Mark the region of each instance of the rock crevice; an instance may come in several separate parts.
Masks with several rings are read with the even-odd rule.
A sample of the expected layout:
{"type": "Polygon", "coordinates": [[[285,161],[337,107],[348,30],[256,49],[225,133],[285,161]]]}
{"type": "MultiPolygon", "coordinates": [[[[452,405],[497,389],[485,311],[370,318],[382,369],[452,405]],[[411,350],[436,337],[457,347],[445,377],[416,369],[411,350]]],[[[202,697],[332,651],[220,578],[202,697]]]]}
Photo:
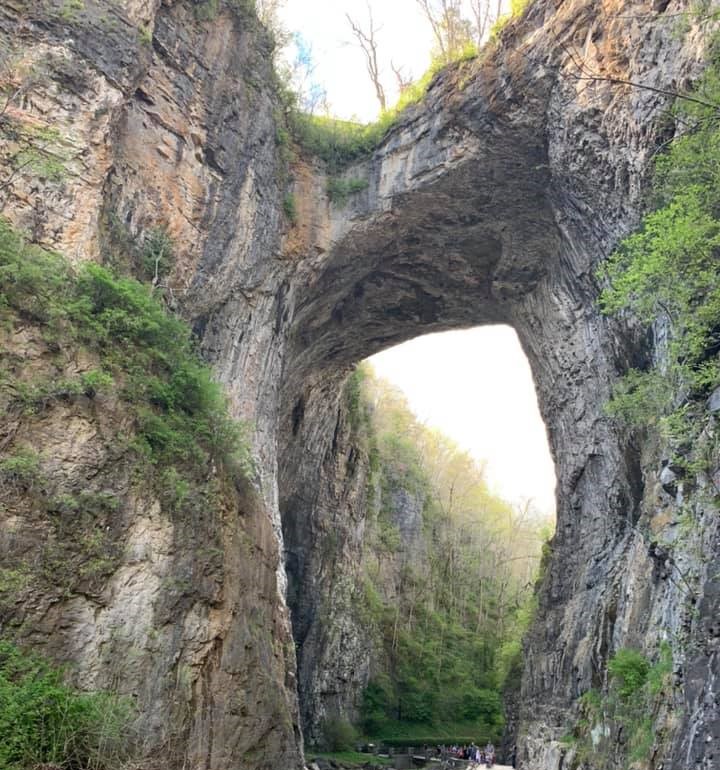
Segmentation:
{"type": "MultiPolygon", "coordinates": [[[[539,597],[540,613],[527,642],[519,725],[524,766],[556,770],[562,753],[554,741],[568,730],[576,697],[600,679],[610,651],[641,637],[652,645],[651,619],[673,629],[683,624],[685,597],[668,584],[635,590],[646,583],[650,565],[633,525],[648,494],[649,467],[602,411],[611,381],[644,352],[633,330],[608,321],[597,312],[594,267],[638,221],[649,162],[668,132],[661,120],[670,100],[660,92],[617,83],[630,80],[669,92],[700,72],[706,31],[692,23],[678,33],[677,15],[687,11],[682,0],[658,3],[647,0],[537,0],[478,60],[447,70],[435,79],[424,102],[405,113],[372,155],[343,173],[369,183],[343,207],[328,203],[322,169],[300,160],[291,171],[299,221],[293,226],[282,216],[287,171],[278,139],[269,39],[242,3],[220,2],[212,14],[185,0],[99,2],[91,0],[69,15],[60,0],[38,4],[15,0],[0,8],[0,32],[30,62],[43,63],[43,76],[18,111],[18,120],[52,122],[69,159],[59,179],[21,173],[6,190],[3,214],[38,242],[62,250],[73,260],[118,259],[152,227],[164,227],[176,246],[177,261],[168,279],[172,305],[194,325],[202,350],[232,397],[235,414],[253,425],[256,503],[250,514],[258,557],[249,569],[230,538],[225,589],[250,598],[246,613],[231,603],[173,624],[180,639],[188,622],[209,645],[192,697],[188,751],[204,768],[302,766],[283,557],[286,553],[303,692],[318,696],[302,704],[305,721],[352,703],[365,675],[364,652],[332,587],[352,584],[363,530],[364,484],[340,405],[342,382],[353,364],[377,351],[422,333],[493,323],[513,325],[530,360],[558,474],[558,530],[539,597]],[[343,564],[323,562],[322,543],[331,531],[343,564]],[[255,704],[237,704],[239,692],[263,694],[255,704]],[[576,61],[598,77],[584,78],[576,61]]],[[[76,630],[63,636],[51,629],[52,648],[61,660],[78,660],[99,631],[96,623],[78,617],[72,600],[55,605],[58,627],[76,630]]],[[[681,728],[683,756],[703,757],[700,732],[681,728]]],[[[712,580],[699,589],[703,612],[713,606],[712,580]]],[[[127,600],[117,593],[111,611],[125,613],[127,600]]],[[[170,661],[162,672],[145,674],[153,680],[173,675],[170,661]]],[[[697,688],[686,721],[698,719],[697,688]]],[[[151,692],[145,701],[148,711],[162,707],[151,692]]],[[[697,653],[697,672],[714,667],[697,653]]],[[[144,532],[140,513],[130,531],[144,532]]],[[[13,143],[5,140],[2,151],[7,160],[13,143]]]]}

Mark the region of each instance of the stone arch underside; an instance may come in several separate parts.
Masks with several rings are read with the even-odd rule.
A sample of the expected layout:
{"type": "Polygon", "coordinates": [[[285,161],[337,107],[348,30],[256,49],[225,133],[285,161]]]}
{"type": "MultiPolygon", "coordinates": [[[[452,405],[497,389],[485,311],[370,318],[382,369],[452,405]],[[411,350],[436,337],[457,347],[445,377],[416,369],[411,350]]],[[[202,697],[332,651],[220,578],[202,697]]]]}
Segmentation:
{"type": "MultiPolygon", "coordinates": [[[[346,563],[356,562],[363,536],[363,492],[339,395],[346,374],[355,363],[387,347],[424,333],[496,323],[513,325],[530,362],[557,470],[558,521],[552,560],[541,589],[538,619],[528,640],[519,717],[526,760],[551,763],[548,739],[564,733],[573,704],[581,693],[602,682],[608,656],[617,646],[639,644],[669,599],[653,586],[631,597],[626,586],[648,571],[644,545],[633,530],[644,492],[639,452],[602,411],[612,382],[629,364],[642,360],[635,333],[611,324],[598,313],[595,267],[637,221],[645,163],[660,132],[655,121],[665,101],[647,92],[602,83],[580,88],[562,58],[544,57],[535,38],[531,47],[509,52],[480,66],[466,92],[456,93],[462,70],[436,82],[423,109],[412,111],[371,159],[345,171],[345,179],[366,179],[369,185],[343,209],[333,209],[317,247],[318,258],[299,271],[285,369],[279,465],[280,501],[298,657],[301,710],[308,738],[317,740],[323,716],[353,712],[348,695],[367,674],[358,632],[331,598],[358,574],[328,573],[317,545],[329,530],[343,539],[346,563]],[[334,606],[336,624],[327,622],[327,606],[334,606]]],[[[656,27],[633,31],[647,48],[623,49],[623,66],[649,84],[685,73],[693,60],[681,48],[659,55],[663,18],[655,15],[656,27]]],[[[585,27],[591,5],[580,3],[549,34],[578,38],[602,27],[610,37],[614,13],[585,27]]]]}
{"type": "Polygon", "coordinates": [[[557,657],[559,628],[574,636],[568,647],[593,636],[595,616],[604,614],[601,597],[570,621],[576,609],[566,603],[582,583],[589,564],[600,565],[625,538],[642,493],[637,477],[637,462],[626,456],[600,408],[618,368],[618,346],[593,304],[597,291],[591,269],[601,252],[593,233],[590,243],[560,224],[562,195],[550,173],[543,126],[533,125],[520,132],[493,115],[491,129],[464,133],[461,160],[437,163],[421,152],[424,141],[431,153],[443,152],[443,135],[457,148],[458,134],[437,126],[428,130],[422,115],[418,120],[423,136],[407,155],[401,138],[397,151],[387,147],[389,157],[348,170],[346,178],[368,178],[370,187],[334,227],[339,232],[320,269],[296,292],[286,365],[279,482],[291,610],[299,658],[300,702],[307,739],[318,740],[322,717],[350,711],[347,692],[356,692],[367,672],[361,633],[336,606],[330,623],[326,604],[358,575],[323,563],[323,538],[330,531],[344,539],[344,562],[358,566],[363,534],[364,478],[357,468],[347,419],[338,403],[342,385],[351,366],[380,350],[425,333],[503,322],[514,327],[530,360],[558,471],[558,533],[555,543],[556,560],[544,595],[547,633],[533,658],[544,674],[525,685],[531,701],[552,694],[559,726],[566,716],[565,704],[597,678],[602,662],[590,656],[578,663],[557,657]],[[432,167],[426,184],[422,163],[432,167]]]}
{"type": "MultiPolygon", "coordinates": [[[[677,15],[687,9],[685,0],[537,0],[480,59],[439,74],[422,103],[405,112],[372,156],[343,172],[368,184],[343,207],[328,204],[323,168],[302,161],[292,168],[299,221],[292,227],[282,218],[287,164],[279,149],[270,42],[244,3],[220,2],[212,19],[181,0],[115,1],[109,26],[107,2],[90,0],[71,19],[52,3],[5,3],[0,14],[0,34],[32,61],[48,63],[47,77],[22,107],[31,121],[47,119],[73,141],[73,172],[60,182],[19,176],[2,212],[36,241],[59,249],[76,261],[100,258],[115,220],[134,238],[166,223],[178,250],[172,282],[179,310],[193,323],[205,356],[227,387],[236,414],[250,423],[257,470],[251,502],[223,517],[229,531],[225,575],[212,601],[195,603],[162,624],[174,643],[159,657],[153,640],[131,639],[115,655],[127,688],[137,687],[149,744],[162,751],[165,726],[157,716],[173,712],[183,665],[191,698],[170,726],[181,739],[182,762],[211,769],[302,767],[294,659],[287,618],[280,529],[282,524],[299,662],[298,677],[305,727],[311,738],[325,711],[349,708],[352,688],[361,683],[367,650],[333,589],[351,584],[363,533],[363,478],[338,396],[350,366],[370,354],[424,332],[501,322],[514,326],[531,363],[558,473],[558,529],[536,621],[527,643],[520,712],[523,757],[535,768],[558,770],[557,748],[548,741],[568,732],[575,696],[601,679],[608,654],[620,645],[650,642],[658,625],[682,633],[684,599],[672,585],[653,582],[644,544],[631,527],[643,492],[638,450],[607,421],[601,407],[614,377],[641,353],[630,330],[609,323],[597,313],[594,267],[637,222],[647,165],[661,138],[659,119],[669,100],[660,93],[610,82],[578,80],[577,59],[597,73],[672,91],[699,72],[704,35],[694,24],[678,35],[677,15]],[[340,563],[323,562],[317,545],[329,531],[343,542],[340,563]]],[[[105,670],[87,666],[107,642],[108,628],[92,619],[95,599],[76,597],[53,608],[57,624],[46,635],[57,659],[85,666],[88,687],[106,687],[105,670]]],[[[126,618],[127,603],[107,584],[106,611],[126,618]]],[[[158,582],[157,605],[167,601],[168,587],[158,582]]]]}

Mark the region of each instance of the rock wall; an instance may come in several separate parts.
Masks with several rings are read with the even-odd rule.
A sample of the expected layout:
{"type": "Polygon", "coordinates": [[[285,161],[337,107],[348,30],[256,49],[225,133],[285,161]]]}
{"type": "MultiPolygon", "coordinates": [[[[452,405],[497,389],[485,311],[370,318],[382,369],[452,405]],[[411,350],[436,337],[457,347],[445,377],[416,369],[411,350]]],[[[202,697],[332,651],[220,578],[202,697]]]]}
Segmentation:
{"type": "MultiPolygon", "coordinates": [[[[522,767],[555,769],[574,760],[558,740],[575,725],[578,696],[605,681],[608,658],[622,646],[640,646],[652,656],[661,638],[685,640],[674,647],[678,672],[697,626],[688,627],[689,595],[673,584],[652,588],[647,524],[654,511],[649,497],[659,462],[610,422],[601,407],[617,374],[653,353],[634,331],[599,316],[594,267],[639,220],[650,157],[668,136],[663,117],[673,91],[685,87],[702,66],[704,33],[691,23],[682,30],[683,3],[533,3],[523,22],[479,62],[436,78],[424,107],[409,111],[371,159],[346,170],[345,179],[365,179],[369,185],[342,210],[332,209],[324,265],[301,274],[286,379],[286,412],[298,407],[315,382],[365,356],[423,332],[504,321],[516,329],[532,366],[558,472],[558,527],[548,571],[540,591],[538,618],[527,641],[519,720],[519,759],[522,767]],[[662,634],[650,631],[659,622],[662,634]]],[[[693,754],[705,763],[714,733],[676,725],[678,735],[694,736],[679,767],[693,754]]],[[[717,717],[710,692],[699,699],[696,682],[694,699],[696,716],[704,707],[707,726],[717,717]]],[[[697,515],[704,540],[714,541],[714,517],[697,515]]],[[[655,767],[672,759],[667,739],[654,749],[655,767]]],[[[714,590],[703,565],[699,564],[698,594],[714,590]]],[[[714,657],[697,664],[712,682],[714,657]]],[[[667,525],[676,526],[676,510],[667,525]]]]}
{"type": "Polygon", "coordinates": [[[322,743],[324,721],[334,719],[352,719],[357,718],[360,694],[368,680],[373,644],[367,629],[362,625],[358,609],[364,601],[363,558],[366,517],[373,504],[367,448],[349,414],[347,402],[335,381],[313,388],[282,425],[281,432],[289,438],[280,453],[279,475],[287,572],[289,581],[288,602],[291,609],[298,662],[298,681],[304,737],[309,744],[322,743]]]}
{"type": "MultiPolygon", "coordinates": [[[[14,127],[43,130],[49,138],[41,147],[62,160],[62,173],[49,174],[31,164],[2,179],[3,214],[39,243],[62,250],[70,259],[128,263],[137,244],[154,228],[165,228],[173,243],[177,262],[167,281],[171,301],[196,327],[206,355],[228,387],[236,414],[253,422],[258,473],[251,490],[227,491],[221,510],[211,505],[202,521],[186,520],[146,491],[138,499],[105,446],[120,442],[124,422],[111,403],[91,412],[81,406],[56,412],[13,438],[47,450],[57,484],[67,491],[79,489],[96,473],[101,487],[118,496],[123,513],[116,566],[85,597],[81,586],[65,596],[34,596],[3,619],[4,634],[20,625],[20,638],[73,665],[78,683],[88,687],[119,686],[138,701],[141,750],[169,767],[248,768],[302,767],[302,750],[295,680],[295,658],[286,603],[275,473],[277,398],[284,332],[284,276],[291,263],[281,260],[283,173],[275,145],[275,100],[269,40],[248,5],[180,2],[82,2],[9,0],[0,5],[4,83],[23,92],[9,107],[14,127]],[[201,579],[208,551],[223,564],[219,572],[201,579]]],[[[13,550],[32,520],[16,509],[2,519],[3,534],[13,550]]],[[[17,160],[16,134],[3,132],[4,169],[17,160]]],[[[26,340],[26,354],[42,360],[43,352],[26,340]]]]}
{"type": "MultiPolygon", "coordinates": [[[[28,167],[2,179],[3,213],[40,243],[61,249],[73,260],[121,258],[126,245],[153,227],[165,226],[179,253],[169,285],[176,306],[194,325],[205,355],[229,390],[237,415],[251,422],[258,471],[249,530],[260,558],[249,572],[231,538],[224,547],[230,569],[221,589],[234,599],[218,609],[222,633],[201,612],[193,637],[210,646],[193,684],[192,728],[204,768],[301,766],[294,660],[290,651],[281,516],[289,543],[290,600],[301,637],[324,636],[325,666],[311,670],[299,659],[304,692],[319,694],[303,706],[307,718],[347,702],[363,675],[354,636],[333,586],[351,596],[354,557],[362,536],[363,480],[354,463],[347,427],[336,411],[343,378],[355,362],[381,349],[424,332],[502,322],[514,325],[531,362],[558,472],[558,528],[536,622],[527,644],[519,730],[521,766],[556,770],[564,759],[556,740],[573,724],[576,696],[603,678],[608,655],[624,643],[654,644],[651,622],[661,618],[666,633],[685,632],[686,708],[672,761],[712,768],[712,735],[702,726],[717,720],[714,573],[687,550],[697,575],[697,613],[686,614],[688,596],[672,583],[652,581],[652,564],[636,524],[647,513],[654,466],[607,419],[600,407],[616,374],[643,353],[635,333],[598,316],[593,268],[638,221],[648,163],[668,131],[662,118],[674,92],[700,71],[706,35],[697,24],[678,27],[683,0],[539,0],[480,58],[438,75],[423,103],[405,113],[372,156],[344,172],[369,184],[344,207],[329,205],[322,169],[296,162],[290,180],[298,211],[297,226],[284,222],[282,203],[288,178],[277,125],[268,40],[243,1],[4,1],[0,8],[0,32],[14,56],[2,76],[12,83],[30,68],[38,75],[12,108],[12,120],[54,130],[45,147],[63,160],[64,174],[28,167]],[[314,557],[318,543],[331,537],[347,568],[314,557]],[[254,613],[243,602],[256,607],[260,637],[250,648],[243,630],[254,613]],[[237,693],[261,699],[245,707],[231,701],[237,693]],[[333,616],[332,632],[322,622],[322,607],[333,616]]],[[[51,631],[47,645],[62,660],[86,661],[84,648],[103,637],[97,620],[74,616],[72,600],[53,608],[59,624],[77,631],[61,637],[51,631]]],[[[175,663],[139,645],[159,669],[137,669],[151,684],[176,674],[175,663]]],[[[704,508],[701,547],[716,558],[714,512],[704,508]]],[[[139,524],[153,507],[148,502],[128,524],[142,542],[151,538],[139,524]]],[[[128,599],[110,593],[106,610],[124,616],[128,599]]],[[[7,136],[2,150],[7,168],[18,148],[7,136]]],[[[136,559],[128,545],[120,571],[136,559]]],[[[180,621],[167,628],[184,639],[180,621]]],[[[678,505],[669,504],[671,528],[678,505]]],[[[149,710],[166,701],[147,699],[149,710]]]]}

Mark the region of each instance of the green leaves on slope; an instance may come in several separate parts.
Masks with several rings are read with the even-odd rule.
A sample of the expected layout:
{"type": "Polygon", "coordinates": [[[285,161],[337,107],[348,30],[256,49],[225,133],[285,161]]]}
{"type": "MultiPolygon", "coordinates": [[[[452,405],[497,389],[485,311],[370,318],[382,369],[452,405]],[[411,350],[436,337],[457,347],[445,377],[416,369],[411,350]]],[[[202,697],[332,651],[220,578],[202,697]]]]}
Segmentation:
{"type": "Polygon", "coordinates": [[[118,277],[106,268],[93,263],[83,265],[76,274],[61,256],[29,244],[5,222],[0,221],[0,313],[9,323],[17,315],[44,326],[46,335],[85,346],[100,356],[104,372],[95,372],[90,382],[79,383],[85,392],[93,389],[93,383],[106,388],[111,377],[118,385],[123,398],[132,406],[136,420],[137,434],[134,447],[152,464],[171,465],[176,462],[201,469],[214,460],[223,463],[231,472],[246,473],[250,471],[250,456],[241,426],[229,417],[226,401],[221,389],[195,351],[188,326],[180,319],[168,313],[149,287],[129,278],[118,277]]]}
{"type": "Polygon", "coordinates": [[[103,770],[119,766],[127,759],[130,746],[128,728],[132,714],[131,703],[103,692],[83,693],[65,685],[61,671],[52,667],[39,656],[24,653],[11,643],[0,641],[0,767],[12,770],[43,766],[70,767],[80,770],[103,770]]]}
{"type": "MultiPolygon", "coordinates": [[[[667,154],[657,162],[653,192],[657,208],[645,217],[641,230],[627,238],[620,247],[599,269],[598,276],[607,285],[599,300],[604,313],[613,314],[628,310],[647,325],[659,321],[669,332],[666,354],[662,363],[647,371],[633,370],[619,383],[609,409],[625,421],[638,427],[658,427],[668,435],[681,433],[687,428],[685,414],[691,401],[703,398],[720,383],[720,166],[720,123],[717,110],[692,103],[682,106],[683,122],[692,128],[673,142],[667,154]]],[[[717,67],[711,65],[696,91],[709,103],[720,103],[720,80],[717,67]]]]}

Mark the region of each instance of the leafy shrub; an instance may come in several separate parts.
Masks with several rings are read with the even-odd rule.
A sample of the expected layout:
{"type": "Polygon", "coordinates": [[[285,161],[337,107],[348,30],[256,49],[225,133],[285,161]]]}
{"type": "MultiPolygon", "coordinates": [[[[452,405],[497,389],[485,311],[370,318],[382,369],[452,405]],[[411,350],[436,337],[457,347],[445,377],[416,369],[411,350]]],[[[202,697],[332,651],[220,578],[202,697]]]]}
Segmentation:
{"type": "Polygon", "coordinates": [[[297,220],[297,209],[295,197],[292,193],[287,193],[284,198],[283,203],[283,210],[288,220],[291,224],[296,224],[297,220]]]}
{"type": "Polygon", "coordinates": [[[669,643],[663,642],[660,647],[658,659],[649,669],[647,677],[647,685],[650,695],[657,696],[668,686],[673,667],[673,660],[672,649],[669,643]]]}
{"type": "Polygon", "coordinates": [[[615,390],[609,409],[626,422],[636,427],[660,427],[675,435],[683,431],[690,433],[691,415],[685,407],[688,401],[703,399],[720,381],[720,220],[720,122],[715,104],[720,100],[720,70],[715,62],[706,71],[692,97],[706,103],[686,102],[679,108],[689,130],[671,144],[668,152],[657,161],[653,192],[656,209],[645,217],[641,230],[627,238],[598,271],[598,277],[606,284],[599,301],[603,312],[612,316],[628,310],[648,326],[660,318],[670,332],[667,353],[661,366],[645,371],[630,371],[615,390]]]}
{"type": "Polygon", "coordinates": [[[368,181],[364,179],[344,179],[331,177],[328,182],[327,187],[328,200],[341,206],[346,204],[350,196],[368,188],[368,181]]]}
{"type": "Polygon", "coordinates": [[[348,720],[336,717],[327,719],[323,722],[322,729],[324,748],[329,751],[333,752],[344,751],[353,748],[358,738],[357,732],[348,720]]]}
{"type": "Polygon", "coordinates": [[[499,693],[492,690],[469,687],[462,692],[462,703],[461,715],[464,720],[480,720],[486,724],[502,724],[502,702],[499,693]]]}
{"type": "Polygon", "coordinates": [[[307,153],[324,161],[330,174],[336,174],[352,162],[370,154],[381,138],[383,133],[373,124],[366,125],[327,117],[304,114],[293,110],[289,117],[289,127],[296,141],[307,153]]]}
{"type": "MultiPolygon", "coordinates": [[[[330,176],[336,175],[352,163],[370,155],[389,131],[398,121],[407,108],[423,99],[435,77],[445,66],[441,58],[433,59],[430,67],[420,79],[403,90],[396,105],[382,112],[376,122],[364,124],[327,117],[304,114],[292,106],[288,113],[288,126],[297,143],[308,153],[324,161],[330,176]]],[[[477,49],[472,45],[459,52],[459,61],[464,61],[477,56],[477,49]]]]}
{"type": "Polygon", "coordinates": [[[656,735],[653,720],[647,716],[631,727],[630,731],[629,748],[629,759],[633,762],[639,762],[646,761],[651,754],[652,748],[654,744],[656,735]]]}
{"type": "MultiPolygon", "coordinates": [[[[150,288],[131,278],[119,277],[105,267],[93,263],[82,266],[75,276],[61,256],[30,245],[5,222],[0,220],[0,312],[7,316],[16,313],[38,322],[52,323],[53,331],[87,346],[100,357],[103,369],[83,374],[78,380],[49,384],[44,391],[25,391],[26,400],[84,393],[90,397],[117,381],[123,383],[122,394],[135,411],[138,438],[133,445],[154,465],[180,463],[197,474],[212,460],[222,463],[231,473],[244,474],[251,472],[250,454],[242,426],[230,418],[222,389],[195,351],[187,324],[167,312],[150,288]]],[[[166,254],[163,237],[158,233],[148,240],[148,254],[166,254]]]]}
{"type": "Polygon", "coordinates": [[[611,675],[618,683],[618,691],[621,697],[626,700],[639,691],[645,684],[650,668],[650,664],[642,653],[636,650],[628,648],[622,648],[608,661],[608,670],[611,675]]]}
{"type": "Polygon", "coordinates": [[[53,401],[63,399],[69,399],[83,395],[93,399],[100,393],[108,390],[115,384],[111,375],[104,371],[92,369],[76,377],[68,378],[46,378],[28,382],[19,381],[13,384],[14,401],[19,404],[25,413],[31,413],[43,410],[53,401]]]}
{"type": "Polygon", "coordinates": [[[219,11],[219,0],[201,0],[194,5],[194,11],[196,19],[202,22],[212,21],[217,15],[219,11]]]}
{"type": "Polygon", "coordinates": [[[129,743],[128,728],[132,712],[128,702],[107,693],[83,693],[64,685],[62,674],[38,656],[25,654],[11,643],[0,641],[0,766],[9,770],[21,770],[43,764],[86,770],[107,770],[127,758],[129,743]]]}
{"type": "Polygon", "coordinates": [[[436,694],[433,689],[420,682],[416,682],[412,679],[406,679],[405,681],[401,680],[399,684],[398,710],[402,720],[413,723],[432,724],[435,713],[436,694]]]}
{"type": "Polygon", "coordinates": [[[493,25],[490,31],[490,38],[495,39],[503,29],[512,19],[521,15],[529,5],[530,0],[511,0],[509,12],[499,16],[493,25]]]}
{"type": "Polygon", "coordinates": [[[70,284],[69,265],[61,256],[29,244],[4,220],[0,219],[0,312],[6,309],[13,309],[34,321],[43,322],[50,322],[62,315],[62,310],[70,284]]]}
{"type": "Polygon", "coordinates": [[[144,238],[141,255],[141,277],[157,283],[161,277],[169,274],[173,268],[175,259],[173,243],[165,227],[153,227],[146,234],[144,238]]]}
{"type": "Polygon", "coordinates": [[[31,450],[27,449],[21,449],[13,455],[7,457],[0,461],[0,475],[7,484],[21,487],[28,489],[42,480],[42,475],[39,456],[31,450]]]}
{"type": "Polygon", "coordinates": [[[387,719],[387,712],[391,709],[394,700],[392,684],[386,675],[381,675],[371,680],[363,691],[360,711],[363,729],[370,735],[377,734],[387,719]]]}

